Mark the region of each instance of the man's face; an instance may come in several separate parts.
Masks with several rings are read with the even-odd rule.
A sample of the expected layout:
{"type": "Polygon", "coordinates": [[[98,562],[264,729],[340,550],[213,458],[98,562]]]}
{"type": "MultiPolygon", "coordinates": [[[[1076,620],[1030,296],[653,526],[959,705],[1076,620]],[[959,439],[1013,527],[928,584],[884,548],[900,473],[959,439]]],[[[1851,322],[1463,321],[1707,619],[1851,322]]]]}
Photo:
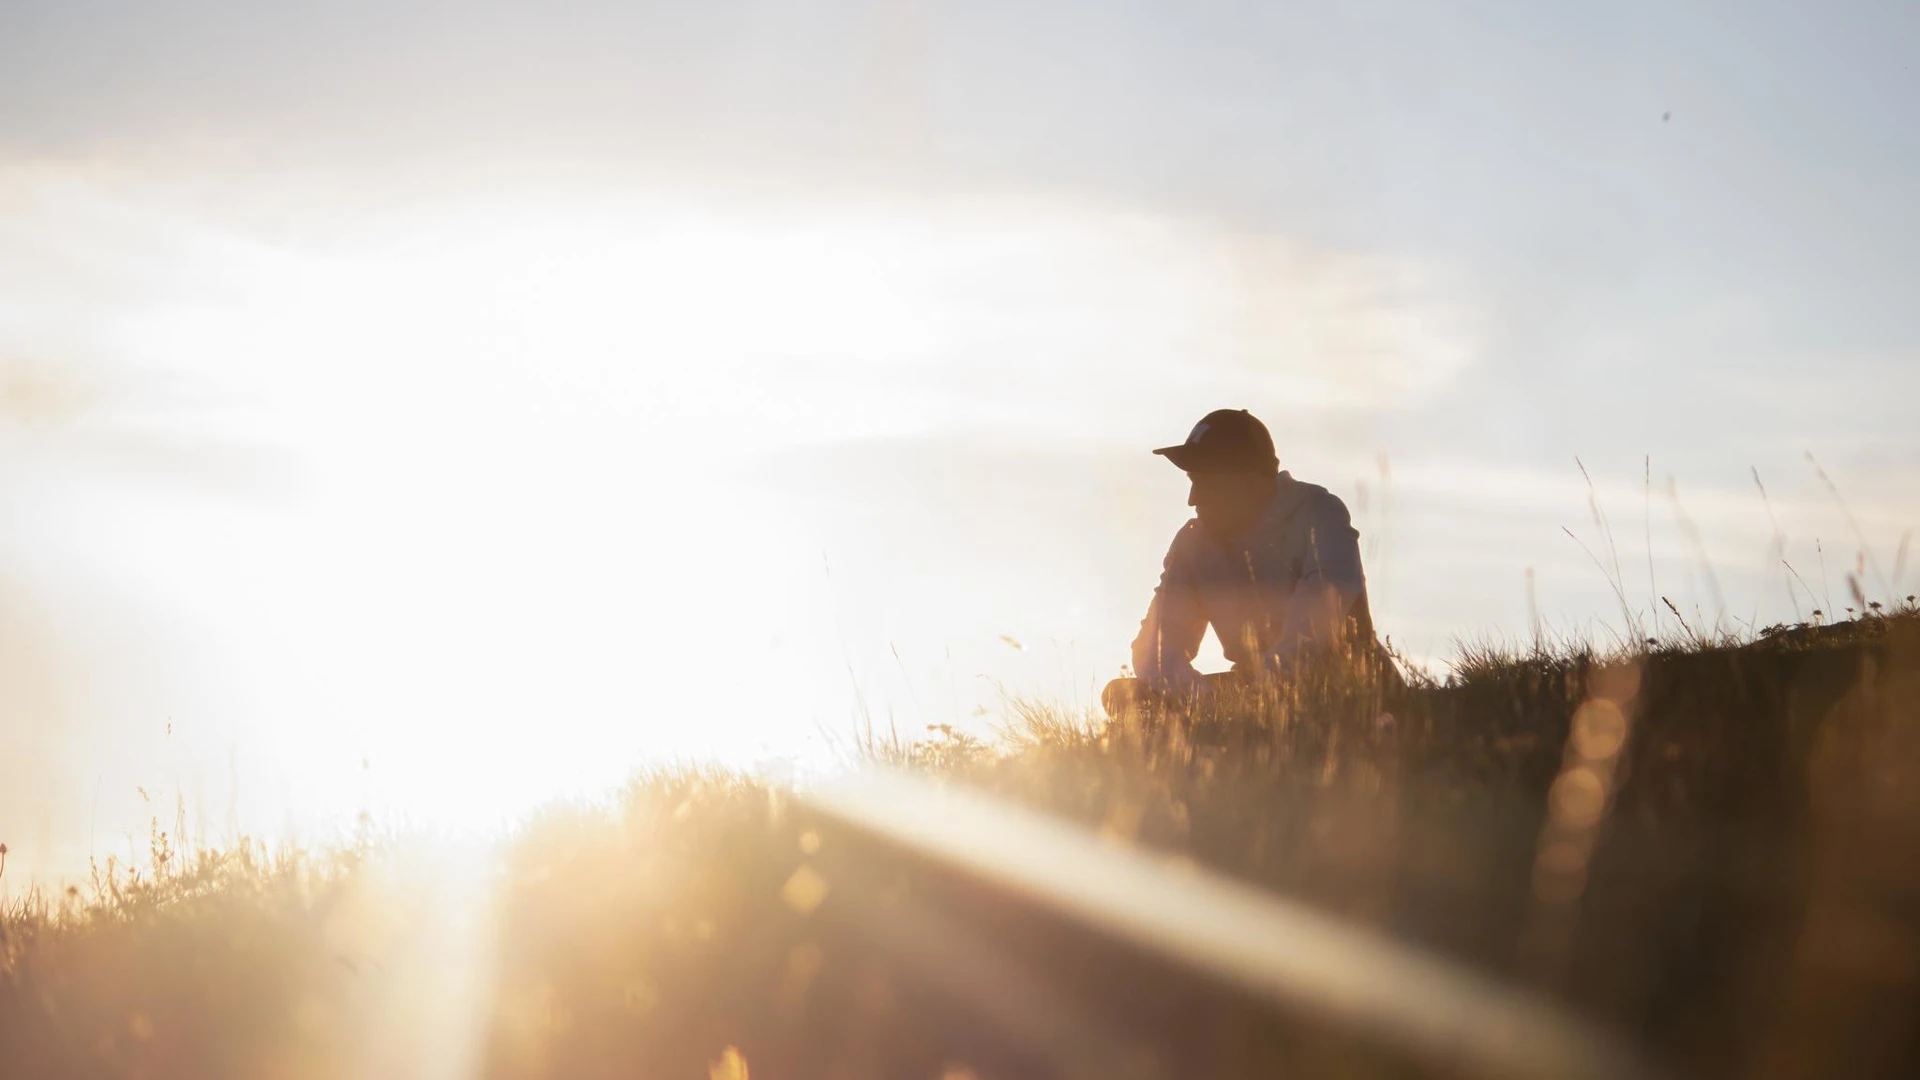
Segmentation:
{"type": "Polygon", "coordinates": [[[1238,542],[1248,535],[1275,493],[1275,477],[1271,472],[1192,472],[1189,505],[1193,507],[1204,531],[1217,542],[1227,544],[1238,542]]]}

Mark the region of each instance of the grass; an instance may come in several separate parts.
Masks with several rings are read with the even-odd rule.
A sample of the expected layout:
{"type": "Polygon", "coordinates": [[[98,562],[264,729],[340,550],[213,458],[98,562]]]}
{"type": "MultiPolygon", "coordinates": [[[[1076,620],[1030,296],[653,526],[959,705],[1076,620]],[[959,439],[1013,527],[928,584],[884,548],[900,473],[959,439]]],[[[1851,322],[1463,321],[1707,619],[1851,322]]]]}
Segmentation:
{"type": "MultiPolygon", "coordinates": [[[[1345,667],[1313,672],[1288,690],[1213,709],[1133,717],[1123,724],[1014,701],[1002,739],[989,743],[945,727],[920,740],[870,739],[869,755],[1083,824],[1110,839],[1209,867],[1487,971],[1631,1036],[1680,1071],[1709,1076],[1911,1076],[1920,1001],[1920,614],[1910,605],[1833,624],[1770,628],[1746,641],[1697,636],[1612,653],[1542,642],[1523,652],[1467,648],[1450,677],[1403,687],[1345,667]]],[[[1373,1054],[1246,1010],[1232,999],[814,816],[783,786],[719,772],[647,773],[608,803],[550,808],[500,849],[453,867],[429,848],[390,839],[327,852],[179,852],[157,831],[148,868],[102,867],[88,888],[16,904],[0,918],[0,1072],[9,1077],[725,1076],[1271,1075],[1405,1075],[1373,1054]]]]}

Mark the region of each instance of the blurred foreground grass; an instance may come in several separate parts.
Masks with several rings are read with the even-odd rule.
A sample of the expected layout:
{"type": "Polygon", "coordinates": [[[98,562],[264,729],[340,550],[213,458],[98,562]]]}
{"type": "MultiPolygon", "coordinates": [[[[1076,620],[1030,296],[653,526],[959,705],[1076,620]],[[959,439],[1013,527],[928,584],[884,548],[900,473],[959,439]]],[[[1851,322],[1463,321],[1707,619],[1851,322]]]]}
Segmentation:
{"type": "MultiPolygon", "coordinates": [[[[102,867],[89,888],[17,903],[0,918],[0,1076],[11,1077],[973,1077],[1049,1075],[1403,1075],[1406,1068],[1240,1007],[1234,1000],[811,813],[791,789],[734,774],[678,772],[643,775],[613,804],[552,807],[499,849],[461,851],[428,843],[368,842],[332,852],[175,852],[158,832],[147,868],[102,867]]],[[[1466,963],[1623,1032],[1681,1073],[1724,1076],[1913,1076],[1920,1052],[1920,615],[1909,610],[1832,626],[1786,629],[1747,643],[1693,642],[1607,658],[1580,651],[1468,655],[1448,681],[1398,689],[1356,672],[1321,672],[1281,698],[1112,725],[1023,704],[999,746],[939,728],[922,741],[873,741],[869,755],[1083,824],[1111,842],[1166,853],[1169,873],[1200,864],[1466,963]]]]}

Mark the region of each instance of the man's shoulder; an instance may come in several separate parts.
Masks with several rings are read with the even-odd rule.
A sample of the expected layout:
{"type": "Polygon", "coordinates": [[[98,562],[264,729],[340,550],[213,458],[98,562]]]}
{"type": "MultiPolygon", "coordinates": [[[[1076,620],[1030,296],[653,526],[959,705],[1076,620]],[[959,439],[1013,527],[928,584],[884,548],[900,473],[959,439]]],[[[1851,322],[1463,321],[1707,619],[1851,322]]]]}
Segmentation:
{"type": "Polygon", "coordinates": [[[1343,500],[1323,486],[1295,479],[1293,482],[1299,490],[1298,498],[1304,508],[1324,514],[1330,513],[1345,517],[1349,512],[1343,500]]]}
{"type": "Polygon", "coordinates": [[[1288,475],[1290,488],[1286,496],[1290,505],[1282,516],[1284,531],[1290,535],[1301,532],[1338,526],[1351,527],[1351,515],[1343,500],[1323,486],[1295,479],[1288,475]]]}
{"type": "Polygon", "coordinates": [[[1325,488],[1315,486],[1313,507],[1321,518],[1331,520],[1337,520],[1344,523],[1351,521],[1351,514],[1346,504],[1341,498],[1325,488]]]}
{"type": "Polygon", "coordinates": [[[1190,561],[1204,550],[1203,536],[1198,518],[1189,518],[1176,531],[1168,546],[1167,555],[1170,561],[1190,561]]]}

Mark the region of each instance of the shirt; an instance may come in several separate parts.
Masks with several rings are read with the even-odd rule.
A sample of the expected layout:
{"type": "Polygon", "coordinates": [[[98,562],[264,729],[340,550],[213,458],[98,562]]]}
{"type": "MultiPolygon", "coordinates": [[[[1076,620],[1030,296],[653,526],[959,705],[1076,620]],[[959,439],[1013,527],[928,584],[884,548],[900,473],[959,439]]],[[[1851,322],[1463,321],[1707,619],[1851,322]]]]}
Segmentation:
{"type": "Polygon", "coordinates": [[[1325,488],[1295,480],[1287,471],[1276,476],[1274,497],[1245,539],[1226,547],[1205,533],[1197,519],[1189,520],[1174,537],[1163,565],[1163,572],[1132,650],[1135,676],[1156,689],[1173,692],[1192,689],[1201,679],[1192,664],[1209,623],[1237,672],[1260,673],[1282,669],[1305,651],[1340,639],[1351,619],[1356,630],[1373,637],[1356,532],[1345,504],[1325,488]]]}

